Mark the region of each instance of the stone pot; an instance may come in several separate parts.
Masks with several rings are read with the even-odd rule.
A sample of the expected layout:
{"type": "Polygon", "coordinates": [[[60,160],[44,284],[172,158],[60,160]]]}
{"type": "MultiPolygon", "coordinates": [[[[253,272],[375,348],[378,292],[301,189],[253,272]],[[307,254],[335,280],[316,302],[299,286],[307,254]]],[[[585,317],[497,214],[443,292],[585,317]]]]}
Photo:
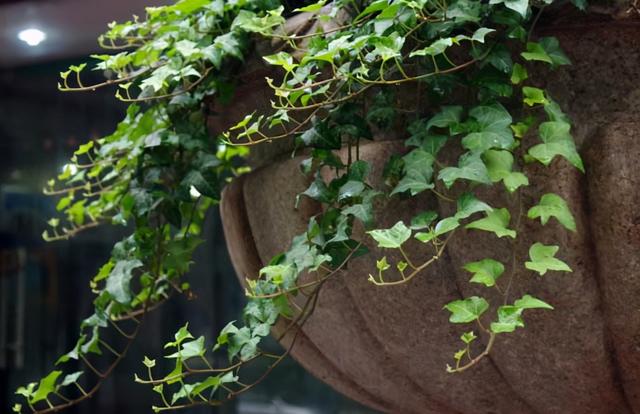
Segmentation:
{"type": "MultiPolygon", "coordinates": [[[[574,134],[588,171],[583,175],[559,158],[548,168],[533,164],[526,167],[532,184],[523,191],[523,204],[529,206],[549,191],[565,197],[576,217],[578,233],[569,233],[552,221],[544,227],[525,219],[515,245],[481,232],[458,232],[452,239],[443,258],[405,286],[375,287],[366,280],[369,273],[375,273],[375,260],[385,254],[370,244],[371,254],[354,260],[350,268],[324,286],[315,312],[303,328],[291,353],[307,370],[345,395],[382,412],[426,414],[506,413],[619,414],[640,412],[640,208],[640,117],[637,111],[640,99],[640,26],[633,22],[590,22],[584,26],[570,21],[546,30],[557,36],[574,65],[549,74],[543,83],[575,122],[574,134]],[[547,274],[543,279],[524,269],[516,272],[511,298],[527,292],[554,305],[555,311],[532,311],[525,316],[526,328],[499,337],[489,357],[462,374],[447,374],[444,368],[460,345],[459,337],[466,327],[451,325],[442,306],[452,300],[477,294],[491,294],[468,283],[469,276],[461,267],[464,263],[489,257],[508,263],[514,251],[521,262],[533,241],[561,245],[561,256],[574,272],[547,274]]],[[[294,210],[295,196],[309,184],[298,170],[300,159],[271,153],[269,162],[231,184],[223,194],[221,209],[228,249],[239,278],[253,277],[270,258],[286,249],[292,237],[304,231],[309,217],[320,212],[320,207],[307,201],[294,210]]],[[[406,201],[393,201],[377,209],[378,226],[390,226],[431,207],[450,214],[451,207],[426,196],[406,201]]],[[[390,152],[403,151],[401,142],[381,139],[361,148],[361,156],[372,164],[372,186],[381,185],[380,172],[390,152]]],[[[479,195],[493,206],[514,205],[502,194],[489,189],[479,195]]],[[[407,252],[412,258],[425,255],[424,246],[412,240],[407,252]]]]}

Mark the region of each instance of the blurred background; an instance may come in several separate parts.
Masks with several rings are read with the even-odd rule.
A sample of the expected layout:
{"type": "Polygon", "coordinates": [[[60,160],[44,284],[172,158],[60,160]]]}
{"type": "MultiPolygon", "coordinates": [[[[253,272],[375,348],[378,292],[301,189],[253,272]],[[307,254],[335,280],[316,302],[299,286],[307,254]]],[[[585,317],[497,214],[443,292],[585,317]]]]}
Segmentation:
{"type": "MultiPolygon", "coordinates": [[[[55,215],[55,199],[43,196],[42,189],[48,179],[58,174],[78,145],[111,132],[123,116],[125,107],[113,97],[113,89],[83,94],[64,94],[56,90],[59,72],[85,60],[88,55],[97,51],[96,37],[105,30],[108,22],[129,19],[132,14],[144,15],[144,6],[159,6],[170,0],[0,0],[0,411],[6,412],[15,400],[13,393],[18,386],[37,380],[51,371],[55,360],[76,345],[79,322],[91,313],[93,298],[87,283],[106,260],[114,243],[124,235],[123,230],[105,227],[83,233],[67,242],[44,243],[41,238],[46,220],[55,215]]],[[[205,244],[198,249],[189,280],[199,297],[189,301],[178,297],[150,315],[134,348],[94,398],[68,410],[72,413],[145,413],[156,402],[151,388],[134,383],[133,372],[140,371],[143,355],[160,356],[161,348],[187,320],[194,335],[204,334],[210,341],[229,320],[237,319],[243,304],[243,297],[228,258],[217,211],[206,220],[205,244]]],[[[363,414],[372,412],[346,399],[308,374],[290,358],[255,390],[222,408],[197,408],[188,412],[236,414],[321,414],[326,413],[363,414]]],[[[278,344],[271,343],[272,351],[278,350],[278,344]]],[[[95,81],[100,81],[100,73],[95,73],[95,81]]]]}

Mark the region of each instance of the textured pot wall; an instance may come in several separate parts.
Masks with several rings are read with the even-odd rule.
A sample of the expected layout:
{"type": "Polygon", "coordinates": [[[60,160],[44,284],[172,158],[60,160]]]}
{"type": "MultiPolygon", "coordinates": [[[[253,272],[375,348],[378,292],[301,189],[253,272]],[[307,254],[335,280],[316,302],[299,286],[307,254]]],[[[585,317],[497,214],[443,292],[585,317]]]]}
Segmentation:
{"type": "MultiPolygon", "coordinates": [[[[356,259],[348,271],[325,285],[315,315],[307,322],[292,354],[307,369],[343,393],[381,411],[397,413],[640,413],[640,210],[636,207],[640,202],[640,119],[636,111],[640,102],[640,30],[629,23],[554,30],[575,66],[549,74],[544,83],[576,122],[575,134],[587,166],[587,175],[580,174],[562,160],[556,160],[548,170],[537,165],[527,166],[532,185],[523,192],[523,205],[532,205],[544,192],[556,192],[568,200],[577,220],[578,234],[568,233],[553,222],[543,227],[526,219],[516,245],[480,232],[459,232],[452,240],[443,259],[405,286],[378,288],[367,282],[367,275],[374,272],[376,253],[356,259]],[[527,328],[510,335],[501,335],[489,358],[461,375],[448,375],[443,368],[459,345],[459,336],[464,328],[450,325],[441,305],[455,299],[481,292],[468,283],[468,275],[460,269],[464,262],[490,257],[509,263],[513,251],[521,262],[533,240],[562,245],[561,256],[575,270],[570,274],[548,274],[542,280],[530,272],[518,271],[512,289],[512,297],[528,292],[555,305],[554,312],[532,311],[526,315],[527,328]]],[[[309,216],[319,213],[319,207],[308,201],[295,211],[292,200],[309,184],[295,172],[300,159],[289,159],[260,169],[237,181],[226,190],[221,208],[231,257],[240,278],[255,276],[261,266],[288,246],[291,237],[304,231],[309,216]]],[[[378,207],[379,226],[391,226],[400,218],[407,221],[418,212],[434,207],[447,215],[452,207],[424,197],[408,201],[394,201],[378,207]]],[[[372,163],[372,185],[380,185],[381,168],[390,152],[402,150],[399,142],[377,142],[362,147],[361,156],[372,163]]],[[[514,202],[488,188],[480,197],[497,206],[512,206],[512,216],[517,215],[514,202]]],[[[413,257],[425,256],[422,244],[410,242],[409,254],[413,257]]]]}

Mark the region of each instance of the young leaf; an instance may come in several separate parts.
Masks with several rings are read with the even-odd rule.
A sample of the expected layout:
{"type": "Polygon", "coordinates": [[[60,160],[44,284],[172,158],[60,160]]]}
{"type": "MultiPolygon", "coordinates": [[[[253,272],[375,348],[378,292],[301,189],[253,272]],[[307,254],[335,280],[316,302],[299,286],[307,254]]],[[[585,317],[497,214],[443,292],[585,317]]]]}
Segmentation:
{"type": "Polygon", "coordinates": [[[567,159],[570,163],[584,173],[584,165],[577,151],[572,137],[570,133],[570,124],[562,121],[543,122],[539,127],[539,135],[544,144],[539,144],[529,149],[528,154],[533,158],[545,165],[549,165],[555,156],[559,155],[567,159]]]}
{"type": "Polygon", "coordinates": [[[487,301],[483,298],[474,296],[465,299],[453,301],[443,307],[451,312],[449,321],[453,323],[468,323],[477,319],[488,309],[489,305],[487,301]]]}
{"type": "Polygon", "coordinates": [[[550,217],[554,217],[566,228],[572,231],[576,232],[576,224],[573,216],[565,200],[561,197],[553,193],[549,193],[542,196],[538,204],[530,209],[529,210],[527,216],[532,219],[540,217],[541,224],[545,226],[550,217]]]}
{"type": "Polygon", "coordinates": [[[538,273],[542,276],[549,270],[557,271],[572,272],[571,268],[564,262],[554,257],[560,247],[551,245],[547,246],[537,242],[529,248],[529,254],[531,261],[525,262],[525,267],[538,273]]]}
{"type": "Polygon", "coordinates": [[[470,229],[474,229],[492,232],[498,237],[502,237],[507,236],[512,238],[516,238],[516,231],[512,230],[507,227],[510,220],[510,212],[505,208],[500,209],[495,209],[487,213],[486,217],[475,221],[466,225],[465,228],[470,229]]]}
{"type": "Polygon", "coordinates": [[[378,247],[391,248],[398,248],[411,237],[411,230],[405,226],[403,222],[399,221],[391,229],[380,229],[367,232],[378,243],[378,247]]]}
{"type": "Polygon", "coordinates": [[[466,332],[461,336],[461,340],[466,344],[469,344],[474,341],[477,337],[473,331],[468,331],[470,332],[466,332]]]}
{"type": "Polygon", "coordinates": [[[534,106],[532,105],[539,104],[546,105],[548,102],[546,98],[543,90],[538,88],[526,86],[522,88],[523,96],[523,102],[529,106],[534,106]]]}
{"type": "Polygon", "coordinates": [[[470,281],[476,283],[483,284],[488,287],[491,287],[495,285],[496,281],[504,272],[504,265],[501,263],[495,260],[487,258],[476,262],[472,262],[465,264],[464,269],[474,274],[470,281]]]}

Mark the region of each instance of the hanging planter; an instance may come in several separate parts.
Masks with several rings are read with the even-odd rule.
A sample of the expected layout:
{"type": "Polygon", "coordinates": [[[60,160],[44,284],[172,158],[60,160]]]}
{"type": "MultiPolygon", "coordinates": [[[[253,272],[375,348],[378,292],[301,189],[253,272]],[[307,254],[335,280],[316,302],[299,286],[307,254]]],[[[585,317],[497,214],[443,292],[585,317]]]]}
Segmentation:
{"type": "Polygon", "coordinates": [[[68,373],[62,368],[16,391],[34,413],[56,412],[93,396],[133,343],[146,314],[177,294],[191,294],[185,278],[209,207],[220,201],[228,249],[248,300],[241,321],[229,323],[209,345],[204,335],[195,339],[186,323],[164,347],[173,369],[164,373],[153,358],[144,357],[145,374],[134,378],[160,395],[157,412],[224,403],[253,388],[290,353],[313,374],[348,396],[381,411],[393,413],[628,413],[640,411],[639,301],[640,239],[637,184],[640,180],[637,107],[640,60],[636,2],[615,2],[584,18],[585,2],[493,0],[489,2],[424,0],[305,2],[297,10],[273,0],[237,2],[182,0],[171,6],[148,10],[147,20],[114,25],[101,41],[106,48],[132,51],[100,56],[96,68],[116,73],[101,85],[82,85],[82,64],[62,73],[61,91],[119,85],[117,97],[132,104],[115,134],[81,146],[58,179],[49,181],[46,192],[62,196],[57,207],[66,217],[51,220],[47,239],[60,240],[105,222],[132,225],[133,233],[115,246],[112,256],[93,279],[95,313],[83,321],[77,345],[57,362],[80,361],[88,370],[68,373]],[[285,346],[281,355],[264,352],[260,342],[271,333],[285,346]],[[250,379],[244,366],[262,361],[265,374],[250,379]],[[108,344],[101,333],[111,327],[123,344],[108,344]],[[213,365],[212,353],[226,353],[228,365],[213,365]]]}
{"type": "MultiPolygon", "coordinates": [[[[533,165],[526,169],[532,179],[522,198],[532,202],[548,192],[563,196],[574,213],[578,233],[560,237],[566,260],[573,273],[543,280],[523,268],[517,272],[510,290],[546,298],[554,304],[556,312],[540,313],[528,320],[526,334],[495,346],[488,363],[457,378],[443,369],[449,361],[444,350],[455,348],[460,331],[446,322],[447,316],[440,305],[480,292],[468,284],[469,274],[462,265],[479,257],[492,257],[507,264],[512,254],[526,258],[528,247],[537,240],[556,240],[563,231],[559,222],[547,228],[527,224],[525,237],[514,243],[492,243],[489,236],[468,230],[454,236],[436,264],[407,285],[380,289],[367,281],[368,275],[377,273],[376,260],[386,253],[369,240],[370,255],[355,259],[340,276],[325,285],[313,316],[306,323],[291,353],[307,370],[346,395],[380,411],[399,413],[534,413],[623,413],[640,408],[640,355],[637,351],[637,336],[640,329],[638,290],[640,286],[640,229],[637,215],[640,144],[637,133],[640,128],[640,119],[632,110],[640,97],[635,80],[638,75],[640,27],[634,23],[605,21],[580,22],[539,29],[545,33],[559,36],[574,66],[549,75],[546,84],[574,119],[580,119],[579,146],[588,171],[585,177],[564,161],[554,162],[550,168],[533,165]],[[599,62],[621,62],[605,71],[599,62]]],[[[280,157],[269,154],[253,162],[262,167],[228,185],[223,195],[221,209],[228,248],[240,282],[255,275],[298,234],[305,230],[310,218],[322,212],[321,204],[307,202],[295,208],[295,198],[310,185],[304,175],[295,173],[306,156],[288,157],[286,149],[280,157]]],[[[389,201],[375,208],[379,227],[391,227],[398,220],[408,222],[428,206],[445,215],[452,213],[446,202],[435,203],[428,196],[414,199],[389,201]]],[[[383,169],[390,154],[407,152],[401,142],[382,137],[360,147],[360,157],[370,163],[373,188],[383,188],[383,169]]],[[[488,189],[480,197],[491,205],[510,205],[509,197],[488,189]]],[[[416,240],[404,249],[408,257],[420,257],[424,248],[416,240]]],[[[257,81],[246,90],[260,90],[257,81]]],[[[388,262],[403,260],[399,253],[388,262]]],[[[275,327],[276,335],[284,329],[282,325],[275,327]]],[[[346,163],[346,149],[340,154],[346,163]]],[[[238,100],[248,104],[241,93],[238,100]]]]}

